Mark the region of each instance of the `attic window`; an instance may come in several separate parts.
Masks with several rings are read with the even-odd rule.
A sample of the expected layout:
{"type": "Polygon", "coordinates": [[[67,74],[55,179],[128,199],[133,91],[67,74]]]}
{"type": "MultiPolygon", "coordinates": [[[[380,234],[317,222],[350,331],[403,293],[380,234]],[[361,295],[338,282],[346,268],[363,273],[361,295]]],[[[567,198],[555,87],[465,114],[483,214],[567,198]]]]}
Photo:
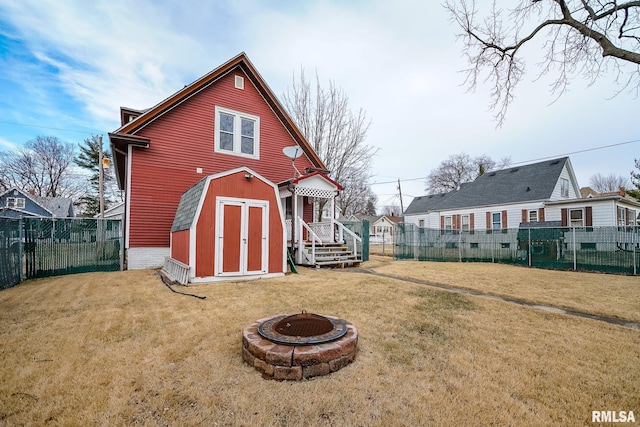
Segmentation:
{"type": "Polygon", "coordinates": [[[235,78],[235,88],[240,89],[244,89],[244,77],[236,75],[235,78]]]}
{"type": "Polygon", "coordinates": [[[214,152],[234,155],[256,159],[259,159],[260,127],[260,117],[216,106],[215,111],[214,152]]]}
{"type": "Polygon", "coordinates": [[[7,208],[11,208],[24,209],[25,207],[25,200],[24,198],[12,197],[7,197],[6,200],[6,206],[7,208]]]}

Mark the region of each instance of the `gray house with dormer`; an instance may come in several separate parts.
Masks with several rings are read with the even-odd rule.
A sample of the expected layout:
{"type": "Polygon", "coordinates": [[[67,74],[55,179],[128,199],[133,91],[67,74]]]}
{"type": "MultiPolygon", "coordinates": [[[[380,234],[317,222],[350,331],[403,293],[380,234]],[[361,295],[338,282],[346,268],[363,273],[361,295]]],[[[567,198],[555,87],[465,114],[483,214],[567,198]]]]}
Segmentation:
{"type": "Polygon", "coordinates": [[[635,225],[640,211],[640,203],[623,196],[582,198],[569,156],[550,160],[488,172],[471,182],[463,184],[457,190],[446,193],[416,197],[404,212],[404,221],[422,228],[468,231],[478,229],[515,229],[534,222],[536,226],[563,227],[597,227],[635,225]]]}
{"type": "Polygon", "coordinates": [[[59,197],[42,197],[30,194],[31,193],[15,188],[13,188],[0,194],[0,217],[11,218],[37,217],[56,218],[66,218],[73,217],[74,213],[72,199],[59,197]]]}

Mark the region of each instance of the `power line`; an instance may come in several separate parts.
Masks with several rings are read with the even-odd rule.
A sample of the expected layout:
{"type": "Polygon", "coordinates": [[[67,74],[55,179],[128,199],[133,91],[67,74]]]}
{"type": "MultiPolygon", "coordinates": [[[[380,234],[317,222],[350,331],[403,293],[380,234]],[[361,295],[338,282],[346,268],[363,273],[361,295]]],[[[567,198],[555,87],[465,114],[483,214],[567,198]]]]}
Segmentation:
{"type": "Polygon", "coordinates": [[[36,125],[14,122],[4,121],[0,121],[0,124],[6,124],[22,126],[29,127],[45,129],[63,131],[67,132],[71,132],[87,134],[93,134],[93,132],[69,129],[52,127],[36,125]]]}
{"type": "MultiPolygon", "coordinates": [[[[517,162],[511,163],[511,165],[518,165],[560,157],[568,156],[574,154],[579,154],[581,153],[619,146],[633,143],[640,142],[640,139],[631,140],[619,143],[602,146],[581,150],[579,150],[563,154],[556,155],[521,161],[517,162]]],[[[428,178],[428,175],[423,177],[414,178],[406,179],[400,179],[401,182],[408,182],[413,181],[424,180],[428,178]]],[[[391,181],[375,182],[368,185],[394,184],[398,182],[398,179],[391,181]]]]}

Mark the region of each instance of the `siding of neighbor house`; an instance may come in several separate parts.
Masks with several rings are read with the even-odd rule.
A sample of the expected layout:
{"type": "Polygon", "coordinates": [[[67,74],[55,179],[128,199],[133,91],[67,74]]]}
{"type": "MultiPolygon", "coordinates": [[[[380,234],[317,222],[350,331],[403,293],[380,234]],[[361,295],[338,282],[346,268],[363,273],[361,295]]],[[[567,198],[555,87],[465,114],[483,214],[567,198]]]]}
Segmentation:
{"type": "MultiPolygon", "coordinates": [[[[182,193],[203,177],[242,166],[248,167],[275,183],[292,178],[293,172],[290,160],[283,155],[282,148],[296,144],[294,140],[249,79],[239,67],[229,73],[137,131],[134,135],[150,138],[150,147],[146,149],[133,148],[130,159],[131,187],[129,197],[129,211],[130,231],[128,245],[139,257],[149,252],[158,253],[148,248],[164,248],[167,256],[170,243],[170,229],[182,193]],[[260,117],[259,160],[218,153],[214,153],[214,126],[216,106],[260,117]],[[244,76],[245,82],[244,89],[235,88],[234,80],[236,75],[244,76]],[[201,168],[203,173],[197,173],[196,168],[201,168]]],[[[299,170],[314,166],[305,155],[295,161],[299,170]]]]}

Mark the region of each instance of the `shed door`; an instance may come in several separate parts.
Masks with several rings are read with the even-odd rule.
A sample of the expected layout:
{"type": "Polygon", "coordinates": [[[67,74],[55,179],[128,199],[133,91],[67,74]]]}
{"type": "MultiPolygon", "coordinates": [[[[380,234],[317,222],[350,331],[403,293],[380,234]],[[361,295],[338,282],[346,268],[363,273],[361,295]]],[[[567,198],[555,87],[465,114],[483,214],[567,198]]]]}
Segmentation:
{"type": "Polygon", "coordinates": [[[218,203],[217,239],[216,246],[216,275],[222,276],[229,275],[242,275],[263,274],[267,272],[268,258],[268,202],[255,200],[221,199],[218,203]]]}

